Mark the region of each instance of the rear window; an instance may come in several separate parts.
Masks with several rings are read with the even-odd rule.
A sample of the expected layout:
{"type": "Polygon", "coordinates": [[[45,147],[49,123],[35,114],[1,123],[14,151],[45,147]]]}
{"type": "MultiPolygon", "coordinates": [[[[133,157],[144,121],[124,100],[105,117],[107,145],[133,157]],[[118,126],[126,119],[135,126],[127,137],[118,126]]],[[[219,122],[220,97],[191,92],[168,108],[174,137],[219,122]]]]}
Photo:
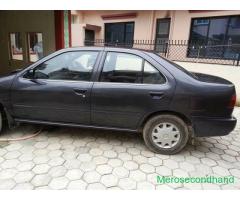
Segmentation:
{"type": "Polygon", "coordinates": [[[181,66],[171,61],[167,60],[168,62],[180,70],[192,77],[196,79],[198,79],[198,77],[193,73],[187,70],[181,66]]]}
{"type": "Polygon", "coordinates": [[[198,79],[198,77],[193,73],[187,70],[181,66],[165,58],[164,58],[158,54],[156,53],[152,53],[150,54],[158,57],[169,63],[173,66],[180,70],[181,71],[185,73],[193,78],[198,79]]]}

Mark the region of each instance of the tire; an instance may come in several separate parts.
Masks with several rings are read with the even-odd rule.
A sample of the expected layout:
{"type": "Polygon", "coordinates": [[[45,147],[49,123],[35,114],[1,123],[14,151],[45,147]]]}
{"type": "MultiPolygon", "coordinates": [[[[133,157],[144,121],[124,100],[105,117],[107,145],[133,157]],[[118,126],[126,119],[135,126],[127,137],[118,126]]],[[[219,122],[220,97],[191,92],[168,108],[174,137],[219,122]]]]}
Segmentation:
{"type": "Polygon", "coordinates": [[[162,154],[169,155],[175,154],[181,151],[186,145],[188,141],[190,135],[187,126],[183,120],[176,116],[168,114],[162,114],[164,115],[159,115],[152,118],[148,120],[143,129],[143,138],[146,145],[150,150],[156,153],[162,154]]]}

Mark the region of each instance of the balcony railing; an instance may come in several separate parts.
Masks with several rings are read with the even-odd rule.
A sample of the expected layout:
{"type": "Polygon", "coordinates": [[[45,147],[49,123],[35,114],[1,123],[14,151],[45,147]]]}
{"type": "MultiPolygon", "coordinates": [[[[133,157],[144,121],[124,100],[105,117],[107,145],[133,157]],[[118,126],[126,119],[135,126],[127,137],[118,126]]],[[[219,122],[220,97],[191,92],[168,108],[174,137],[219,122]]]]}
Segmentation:
{"type": "Polygon", "coordinates": [[[187,40],[137,40],[127,41],[123,43],[119,42],[107,42],[102,39],[98,39],[93,41],[85,41],[85,46],[110,46],[126,48],[134,48],[144,50],[152,51],[170,60],[175,61],[190,62],[194,62],[216,64],[221,64],[239,66],[240,64],[240,44],[227,44],[223,45],[217,44],[213,44],[206,45],[196,42],[191,42],[187,40]]]}

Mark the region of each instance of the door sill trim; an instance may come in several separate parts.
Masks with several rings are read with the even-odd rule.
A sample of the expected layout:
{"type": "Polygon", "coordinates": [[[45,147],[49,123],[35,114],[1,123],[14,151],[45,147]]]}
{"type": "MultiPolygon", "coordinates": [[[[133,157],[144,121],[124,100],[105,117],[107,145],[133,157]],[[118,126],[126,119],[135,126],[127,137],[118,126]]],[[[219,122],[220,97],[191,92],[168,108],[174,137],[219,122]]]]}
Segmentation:
{"type": "Polygon", "coordinates": [[[62,126],[72,127],[85,128],[99,129],[110,130],[120,131],[133,132],[139,132],[138,130],[132,129],[123,128],[111,127],[96,126],[92,125],[87,125],[71,123],[54,122],[46,121],[36,120],[32,120],[16,118],[14,119],[16,122],[20,122],[34,124],[53,125],[62,126]]]}

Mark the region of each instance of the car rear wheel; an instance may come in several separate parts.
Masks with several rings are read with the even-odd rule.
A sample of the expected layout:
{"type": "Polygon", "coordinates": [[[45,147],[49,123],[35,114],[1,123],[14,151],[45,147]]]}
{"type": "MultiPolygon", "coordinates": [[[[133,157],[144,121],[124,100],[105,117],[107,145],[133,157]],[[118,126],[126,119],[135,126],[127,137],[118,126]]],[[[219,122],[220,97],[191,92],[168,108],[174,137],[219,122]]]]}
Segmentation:
{"type": "Polygon", "coordinates": [[[159,115],[154,117],[147,121],[147,122],[144,127],[143,132],[143,136],[146,146],[151,150],[156,153],[171,155],[171,154],[175,154],[182,150],[186,145],[189,137],[189,133],[188,128],[184,121],[178,117],[173,115],[165,114],[163,115],[159,115]]]}

